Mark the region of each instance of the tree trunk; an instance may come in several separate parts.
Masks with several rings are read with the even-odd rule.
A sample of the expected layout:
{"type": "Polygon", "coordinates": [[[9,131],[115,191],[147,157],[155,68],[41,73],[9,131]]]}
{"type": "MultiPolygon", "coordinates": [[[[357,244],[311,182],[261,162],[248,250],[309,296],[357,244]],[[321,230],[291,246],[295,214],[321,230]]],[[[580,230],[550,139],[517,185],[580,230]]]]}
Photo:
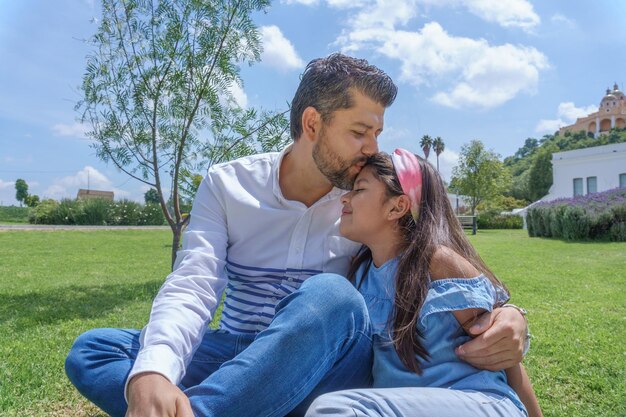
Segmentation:
{"type": "Polygon", "coordinates": [[[172,242],[171,261],[171,270],[173,271],[176,258],[177,252],[180,246],[183,226],[183,222],[175,224],[172,228],[173,236],[172,242]]]}
{"type": "Polygon", "coordinates": [[[177,252],[180,247],[182,240],[182,234],[186,227],[190,219],[190,214],[184,216],[180,221],[171,225],[173,236],[172,240],[171,263],[171,270],[173,271],[176,258],[177,252]]]}

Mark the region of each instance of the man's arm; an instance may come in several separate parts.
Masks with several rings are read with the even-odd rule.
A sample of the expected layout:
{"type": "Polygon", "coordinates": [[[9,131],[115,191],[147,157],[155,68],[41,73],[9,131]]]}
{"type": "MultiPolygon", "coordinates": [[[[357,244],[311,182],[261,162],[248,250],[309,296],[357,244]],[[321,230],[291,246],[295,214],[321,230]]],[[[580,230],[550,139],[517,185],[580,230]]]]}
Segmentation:
{"type": "Polygon", "coordinates": [[[227,282],[224,270],[228,238],[225,211],[218,191],[224,189],[218,176],[212,179],[211,170],[199,187],[194,203],[189,224],[183,238],[183,248],[177,254],[174,270],[167,278],[154,300],[149,321],[140,336],[141,348],[126,383],[125,392],[129,407],[129,417],[152,416],[149,410],[160,410],[168,415],[180,417],[186,414],[171,414],[181,399],[180,394],[184,395],[176,386],[183,378],[185,370],[207,329],[207,322],[211,320],[227,282]]]}
{"type": "Polygon", "coordinates": [[[455,350],[458,356],[475,367],[494,371],[508,369],[522,362],[528,332],[526,320],[522,313],[513,308],[498,308],[484,314],[469,328],[469,334],[476,337],[470,341],[460,346],[455,350]]]}

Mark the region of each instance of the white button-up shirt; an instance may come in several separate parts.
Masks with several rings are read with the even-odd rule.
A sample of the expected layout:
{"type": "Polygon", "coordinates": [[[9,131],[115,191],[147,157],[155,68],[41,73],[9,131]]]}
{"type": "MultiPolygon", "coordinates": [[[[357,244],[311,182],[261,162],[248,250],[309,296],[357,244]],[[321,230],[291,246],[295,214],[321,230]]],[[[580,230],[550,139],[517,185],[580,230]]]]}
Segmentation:
{"type": "Polygon", "coordinates": [[[220,325],[222,329],[234,333],[256,333],[266,328],[273,319],[277,302],[295,290],[310,276],[324,272],[346,274],[350,260],[360,245],[341,237],[338,228],[341,209],[340,197],[344,191],[336,188],[309,207],[300,202],[284,199],[279,184],[280,163],[288,148],[282,152],[254,155],[211,167],[199,188],[194,203],[189,224],[183,238],[183,248],[178,252],[174,270],[168,277],[154,300],[149,322],[141,333],[141,348],[128,380],[140,372],[152,371],[162,374],[176,385],[182,380],[185,370],[201,340],[225,290],[226,297],[220,325]]]}

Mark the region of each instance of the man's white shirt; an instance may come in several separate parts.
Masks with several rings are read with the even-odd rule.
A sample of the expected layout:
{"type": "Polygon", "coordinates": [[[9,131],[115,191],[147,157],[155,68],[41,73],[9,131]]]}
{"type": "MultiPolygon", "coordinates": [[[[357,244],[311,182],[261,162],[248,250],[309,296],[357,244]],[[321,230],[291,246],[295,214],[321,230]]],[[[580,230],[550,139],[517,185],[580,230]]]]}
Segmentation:
{"type": "Polygon", "coordinates": [[[189,224],[184,234],[182,248],[178,253],[173,272],[167,277],[153,303],[149,324],[141,331],[141,348],[126,383],[135,375],[147,371],[160,373],[176,385],[182,380],[186,367],[203,337],[225,290],[226,294],[220,328],[231,333],[255,334],[266,328],[273,318],[276,305],[280,300],[300,287],[303,281],[313,275],[330,272],[345,275],[350,262],[360,245],[341,237],[338,229],[341,210],[340,196],[346,191],[335,188],[310,207],[284,198],[279,185],[280,164],[289,147],[282,152],[254,155],[211,167],[196,194],[189,224]]]}

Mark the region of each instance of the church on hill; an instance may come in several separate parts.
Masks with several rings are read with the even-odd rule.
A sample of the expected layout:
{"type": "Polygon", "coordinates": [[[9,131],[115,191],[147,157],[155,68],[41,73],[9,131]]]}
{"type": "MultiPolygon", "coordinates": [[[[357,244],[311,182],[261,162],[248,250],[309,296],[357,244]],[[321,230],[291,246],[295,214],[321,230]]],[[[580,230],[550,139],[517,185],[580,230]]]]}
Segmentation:
{"type": "Polygon", "coordinates": [[[581,118],[578,118],[574,124],[560,128],[558,133],[562,135],[566,132],[576,133],[581,130],[594,135],[594,137],[598,137],[598,135],[608,133],[611,128],[626,128],[626,98],[623,92],[619,90],[617,83],[615,83],[612,90],[607,88],[605,96],[601,100],[600,106],[598,111],[581,118]]]}

